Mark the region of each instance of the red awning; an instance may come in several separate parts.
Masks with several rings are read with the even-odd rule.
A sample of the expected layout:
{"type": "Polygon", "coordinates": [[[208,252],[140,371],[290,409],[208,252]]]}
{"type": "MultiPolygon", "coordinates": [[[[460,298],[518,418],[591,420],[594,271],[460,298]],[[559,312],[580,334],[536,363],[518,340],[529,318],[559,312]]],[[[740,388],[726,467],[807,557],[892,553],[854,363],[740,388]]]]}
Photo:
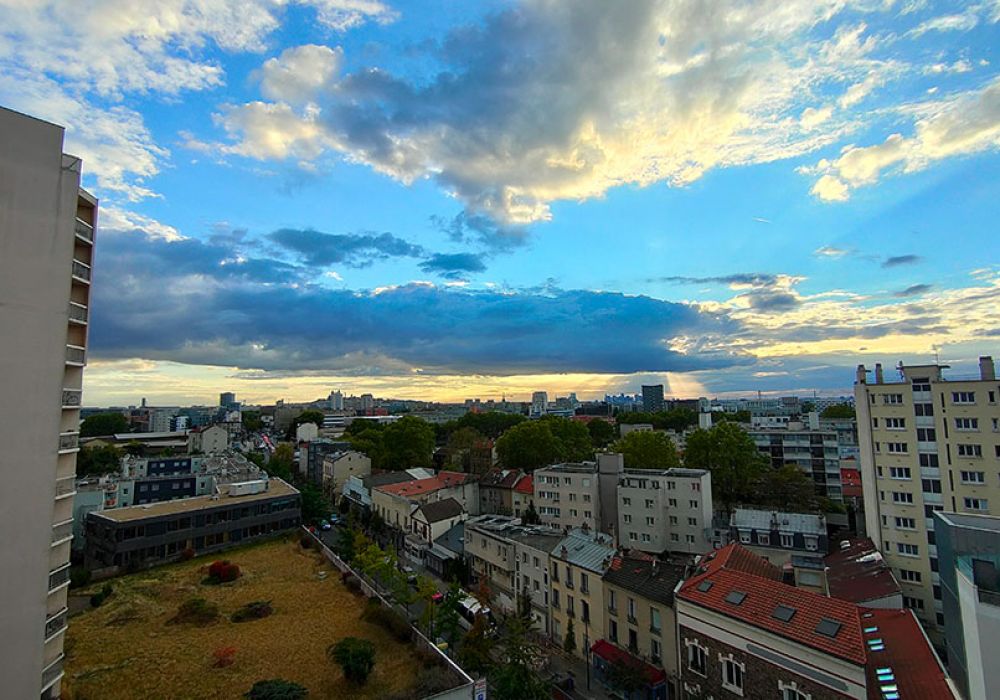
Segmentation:
{"type": "Polygon", "coordinates": [[[640,667],[649,685],[656,686],[666,682],[666,674],[664,670],[651,665],[635,657],[626,651],[604,640],[599,640],[592,645],[591,652],[609,663],[617,662],[640,667]]]}

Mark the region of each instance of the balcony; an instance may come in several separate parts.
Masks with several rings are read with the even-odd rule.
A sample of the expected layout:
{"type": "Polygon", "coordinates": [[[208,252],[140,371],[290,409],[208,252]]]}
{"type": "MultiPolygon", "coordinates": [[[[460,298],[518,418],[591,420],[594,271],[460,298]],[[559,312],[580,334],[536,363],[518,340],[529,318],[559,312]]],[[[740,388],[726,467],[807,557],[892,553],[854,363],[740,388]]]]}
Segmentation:
{"type": "Polygon", "coordinates": [[[52,530],[52,546],[54,547],[72,539],[73,535],[73,521],[71,517],[70,519],[54,524],[52,530]]]}
{"type": "Polygon", "coordinates": [[[48,641],[57,635],[66,630],[67,626],[68,609],[64,608],[47,619],[45,625],[45,641],[48,641]]]}
{"type": "Polygon", "coordinates": [[[84,283],[89,284],[91,280],[91,267],[75,259],[72,261],[72,277],[84,283]]]}
{"type": "Polygon", "coordinates": [[[67,453],[78,449],[79,445],[79,432],[75,431],[60,433],[58,447],[60,453],[67,453]]]}
{"type": "Polygon", "coordinates": [[[54,661],[43,669],[42,674],[42,687],[43,691],[56,682],[63,674],[63,669],[64,657],[61,653],[54,661]]]}
{"type": "Polygon", "coordinates": [[[64,409],[69,408],[79,408],[82,403],[82,390],[74,389],[64,389],[62,391],[62,406],[64,409]]]}
{"type": "Polygon", "coordinates": [[[86,325],[88,321],[88,309],[85,305],[74,302],[69,302],[69,318],[70,322],[82,325],[86,325]]]}
{"type": "Polygon", "coordinates": [[[79,346],[66,344],[66,363],[68,364],[82,366],[86,364],[86,348],[79,346]]]}
{"type": "Polygon", "coordinates": [[[68,583],[70,580],[70,564],[68,563],[55,570],[50,572],[48,587],[49,593],[68,583]]]}
{"type": "Polygon", "coordinates": [[[76,476],[68,476],[56,480],[56,487],[55,498],[59,499],[72,496],[76,494],[76,489],[75,485],[76,481],[76,476]]]}
{"type": "Polygon", "coordinates": [[[75,224],[75,233],[78,238],[84,241],[92,244],[94,236],[94,229],[92,225],[76,217],[75,224]]]}
{"type": "Polygon", "coordinates": [[[1000,607],[1000,592],[997,592],[978,587],[977,592],[979,602],[993,606],[1000,607]]]}

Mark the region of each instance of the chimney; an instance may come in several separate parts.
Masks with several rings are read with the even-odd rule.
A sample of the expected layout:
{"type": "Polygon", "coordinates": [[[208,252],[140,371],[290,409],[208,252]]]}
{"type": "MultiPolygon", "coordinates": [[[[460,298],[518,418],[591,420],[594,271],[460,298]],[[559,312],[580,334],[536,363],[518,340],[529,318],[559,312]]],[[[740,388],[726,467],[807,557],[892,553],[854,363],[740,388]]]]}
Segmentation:
{"type": "Polygon", "coordinates": [[[995,369],[992,356],[981,356],[979,359],[979,364],[981,379],[984,381],[994,381],[996,378],[995,369]]]}
{"type": "Polygon", "coordinates": [[[856,372],[856,384],[866,384],[866,370],[864,364],[858,364],[856,372]]]}
{"type": "Polygon", "coordinates": [[[882,384],[884,383],[882,366],[881,363],[876,363],[875,368],[875,384],[882,384]]]}

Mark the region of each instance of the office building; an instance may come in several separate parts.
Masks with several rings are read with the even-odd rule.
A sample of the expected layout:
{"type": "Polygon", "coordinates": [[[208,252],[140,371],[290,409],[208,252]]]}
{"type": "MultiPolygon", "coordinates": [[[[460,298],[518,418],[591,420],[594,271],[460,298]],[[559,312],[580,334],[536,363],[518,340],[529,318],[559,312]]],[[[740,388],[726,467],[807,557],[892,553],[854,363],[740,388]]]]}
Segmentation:
{"type": "Polygon", "coordinates": [[[964,700],[987,700],[1000,697],[1000,669],[995,663],[993,652],[1000,648],[1000,521],[999,517],[936,511],[934,517],[940,573],[944,620],[944,633],[948,671],[964,700]]]}
{"type": "Polygon", "coordinates": [[[664,391],[663,384],[659,385],[644,385],[641,387],[643,411],[647,413],[660,412],[665,410],[664,391]]]}
{"type": "Polygon", "coordinates": [[[233,392],[220,392],[219,405],[220,407],[228,409],[236,404],[236,394],[233,392]]]}
{"type": "Polygon", "coordinates": [[[67,593],[83,371],[86,362],[97,200],[80,188],[82,160],[63,153],[63,128],[0,107],[0,300],[0,323],[5,330],[0,347],[0,373],[5,418],[0,423],[0,442],[4,447],[5,492],[0,498],[0,524],[5,535],[0,542],[0,626],[7,642],[0,658],[0,673],[6,698],[54,698],[60,696],[64,637],[67,626],[67,593]]]}
{"type": "Polygon", "coordinates": [[[904,604],[912,609],[939,642],[944,620],[933,512],[940,510],[972,514],[1000,515],[1000,390],[992,357],[981,357],[976,377],[949,378],[946,365],[900,366],[888,377],[878,363],[872,375],[862,365],[857,368],[855,391],[866,532],[879,546],[903,589],[904,604]]]}

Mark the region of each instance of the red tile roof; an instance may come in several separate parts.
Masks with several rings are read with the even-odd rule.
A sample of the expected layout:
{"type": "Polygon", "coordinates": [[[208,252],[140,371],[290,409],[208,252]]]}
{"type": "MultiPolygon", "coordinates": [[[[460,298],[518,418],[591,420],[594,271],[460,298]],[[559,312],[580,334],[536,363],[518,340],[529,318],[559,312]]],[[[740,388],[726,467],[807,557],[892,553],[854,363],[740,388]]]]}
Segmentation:
{"type": "Polygon", "coordinates": [[[403,497],[412,497],[422,495],[445,488],[465,483],[471,476],[467,474],[456,472],[442,471],[433,477],[384,485],[375,487],[375,490],[392,495],[403,497]]]}
{"type": "Polygon", "coordinates": [[[529,495],[533,495],[533,476],[529,474],[524,476],[515,484],[514,490],[519,493],[529,495]]]}
{"type": "Polygon", "coordinates": [[[616,662],[635,666],[640,668],[648,684],[654,686],[664,683],[666,679],[666,673],[662,668],[658,668],[642,661],[624,650],[604,640],[600,640],[592,645],[591,652],[610,663],[616,662]]]}
{"type": "Polygon", "coordinates": [[[907,700],[944,700],[956,697],[951,688],[938,658],[932,649],[918,622],[911,611],[894,609],[861,609],[861,623],[864,628],[878,627],[878,630],[863,634],[866,644],[871,640],[881,639],[885,648],[879,652],[868,648],[868,697],[881,700],[880,685],[893,684],[898,686],[899,696],[907,700]],[[877,671],[886,668],[891,669],[893,681],[879,681],[877,671]]]}
{"type": "Polygon", "coordinates": [[[702,573],[697,573],[683,584],[676,597],[861,666],[865,664],[866,658],[858,609],[855,604],[827,597],[785,584],[772,574],[778,570],[738,545],[733,544],[715,553],[713,560],[706,562],[702,573]],[[815,631],[822,619],[833,620],[841,625],[834,638],[815,631]],[[787,622],[776,618],[772,615],[778,605],[794,608],[795,613],[787,622]],[[734,591],[746,593],[740,604],[729,603],[725,598],[734,591]],[[711,581],[713,585],[704,591],[698,588],[703,581],[711,581]]]}
{"type": "Polygon", "coordinates": [[[824,558],[829,590],[829,594],[833,597],[861,604],[901,593],[900,585],[870,538],[844,540],[848,546],[838,545],[838,549],[824,558]]]}

